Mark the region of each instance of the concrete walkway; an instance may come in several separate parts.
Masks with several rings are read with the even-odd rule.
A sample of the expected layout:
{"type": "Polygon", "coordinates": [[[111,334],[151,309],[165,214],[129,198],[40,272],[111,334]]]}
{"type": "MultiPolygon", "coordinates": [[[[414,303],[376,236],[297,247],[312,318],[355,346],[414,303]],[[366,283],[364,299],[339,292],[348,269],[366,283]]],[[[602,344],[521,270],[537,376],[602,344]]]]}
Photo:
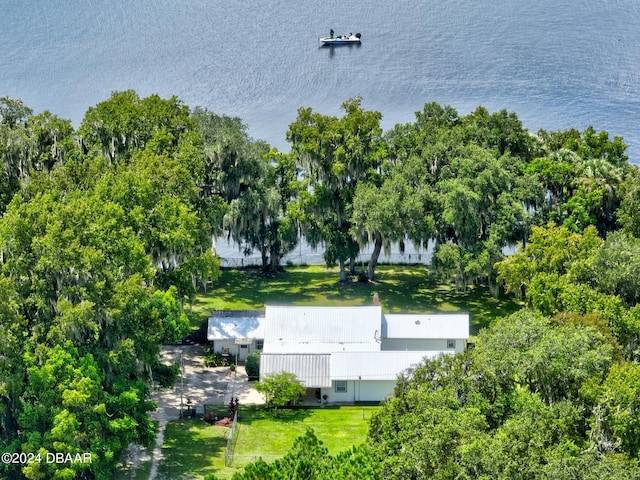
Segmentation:
{"type": "Polygon", "coordinates": [[[152,455],[137,445],[130,446],[125,464],[129,469],[129,478],[135,478],[135,472],[142,463],[151,460],[150,480],[154,480],[157,474],[158,467],[162,459],[162,446],[164,442],[164,432],[167,422],[180,419],[181,403],[183,413],[187,411],[187,403],[190,399],[192,408],[201,416],[204,406],[213,404],[228,405],[231,399],[237,397],[241,405],[264,404],[263,397],[253,387],[253,383],[249,381],[243,366],[238,366],[233,374],[228,367],[217,367],[213,368],[203,367],[204,353],[201,346],[193,345],[184,345],[180,346],[165,346],[161,352],[161,362],[167,364],[182,362],[182,372],[173,388],[165,389],[158,388],[153,392],[152,399],[158,403],[156,411],[151,413],[151,418],[159,423],[155,445],[152,455]]]}

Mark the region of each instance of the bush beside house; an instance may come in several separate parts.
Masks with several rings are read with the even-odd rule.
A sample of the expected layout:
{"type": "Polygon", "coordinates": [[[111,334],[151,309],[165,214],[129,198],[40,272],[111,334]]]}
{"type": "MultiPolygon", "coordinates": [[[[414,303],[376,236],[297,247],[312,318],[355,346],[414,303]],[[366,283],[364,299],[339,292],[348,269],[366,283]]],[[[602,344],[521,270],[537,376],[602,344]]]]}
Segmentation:
{"type": "Polygon", "coordinates": [[[258,380],[260,373],[260,357],[261,351],[255,351],[250,353],[247,357],[245,365],[246,373],[250,380],[258,380]]]}

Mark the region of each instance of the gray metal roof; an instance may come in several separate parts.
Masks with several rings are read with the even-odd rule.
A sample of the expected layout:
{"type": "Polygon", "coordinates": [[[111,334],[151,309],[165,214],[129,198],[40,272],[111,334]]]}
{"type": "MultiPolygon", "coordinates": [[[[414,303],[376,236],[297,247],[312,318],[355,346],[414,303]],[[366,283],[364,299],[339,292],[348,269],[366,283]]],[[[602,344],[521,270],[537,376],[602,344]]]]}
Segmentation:
{"type": "Polygon", "coordinates": [[[283,372],[294,373],[305,387],[310,388],[331,387],[330,364],[330,354],[274,354],[262,353],[260,360],[260,373],[261,377],[268,374],[277,374],[283,372]]]}
{"type": "Polygon", "coordinates": [[[402,371],[418,364],[425,358],[434,358],[440,355],[452,353],[441,351],[376,351],[372,352],[337,352],[332,354],[330,363],[331,373],[331,380],[395,380],[402,371]]]}
{"type": "Polygon", "coordinates": [[[382,334],[384,338],[413,339],[469,339],[469,314],[385,314],[382,319],[382,334]]]}
{"type": "Polygon", "coordinates": [[[265,314],[264,353],[330,353],[336,351],[371,351],[380,350],[381,324],[381,306],[320,307],[308,306],[266,306],[265,314]]]}

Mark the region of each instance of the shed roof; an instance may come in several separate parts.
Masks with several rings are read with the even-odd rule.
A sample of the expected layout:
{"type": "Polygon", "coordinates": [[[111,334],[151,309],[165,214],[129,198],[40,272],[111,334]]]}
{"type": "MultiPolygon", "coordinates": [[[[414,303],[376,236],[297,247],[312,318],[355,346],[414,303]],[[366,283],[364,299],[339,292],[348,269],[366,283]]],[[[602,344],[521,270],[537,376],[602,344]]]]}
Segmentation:
{"type": "Polygon", "coordinates": [[[208,319],[207,339],[210,341],[221,340],[230,340],[240,338],[253,338],[264,339],[264,327],[265,319],[262,312],[242,312],[238,315],[215,314],[208,319]]]}
{"type": "Polygon", "coordinates": [[[305,387],[310,388],[331,387],[330,364],[330,354],[274,354],[262,353],[260,359],[260,375],[277,374],[283,372],[289,372],[295,374],[305,387]]]}
{"type": "Polygon", "coordinates": [[[375,351],[371,352],[336,352],[331,355],[331,380],[395,380],[402,371],[418,364],[425,358],[434,358],[440,355],[452,353],[441,351],[375,351]]]}
{"type": "Polygon", "coordinates": [[[371,351],[380,350],[381,322],[381,306],[339,307],[285,306],[266,306],[265,314],[264,353],[330,353],[336,351],[371,351]]]}
{"type": "Polygon", "coordinates": [[[469,314],[385,314],[382,319],[382,334],[383,338],[414,339],[469,339],[469,314]]]}

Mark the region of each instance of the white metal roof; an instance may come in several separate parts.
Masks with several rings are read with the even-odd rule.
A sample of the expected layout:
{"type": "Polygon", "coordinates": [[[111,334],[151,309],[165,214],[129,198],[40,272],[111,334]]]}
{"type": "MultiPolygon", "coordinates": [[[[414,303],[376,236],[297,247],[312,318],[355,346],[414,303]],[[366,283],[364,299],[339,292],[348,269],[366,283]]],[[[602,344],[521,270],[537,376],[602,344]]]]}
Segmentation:
{"type": "Polygon", "coordinates": [[[453,352],[441,351],[375,351],[371,352],[336,352],[331,355],[331,380],[396,380],[398,374],[406,369],[418,364],[426,357],[431,359],[443,354],[449,354],[453,352]]]}
{"type": "Polygon", "coordinates": [[[262,353],[260,360],[260,373],[261,377],[268,374],[277,374],[283,372],[289,372],[295,374],[305,387],[310,388],[331,387],[330,366],[330,354],[274,354],[262,353]]]}
{"type": "Polygon", "coordinates": [[[322,307],[306,306],[265,306],[264,353],[330,353],[336,351],[369,351],[380,350],[381,326],[381,306],[322,307]]]}
{"type": "Polygon", "coordinates": [[[384,314],[382,321],[382,334],[384,338],[413,339],[469,339],[469,314],[384,314]]]}
{"type": "Polygon", "coordinates": [[[221,340],[231,340],[239,338],[251,338],[264,339],[264,326],[265,318],[261,316],[259,317],[254,316],[248,317],[217,317],[215,316],[208,319],[207,339],[210,341],[221,340]]]}

